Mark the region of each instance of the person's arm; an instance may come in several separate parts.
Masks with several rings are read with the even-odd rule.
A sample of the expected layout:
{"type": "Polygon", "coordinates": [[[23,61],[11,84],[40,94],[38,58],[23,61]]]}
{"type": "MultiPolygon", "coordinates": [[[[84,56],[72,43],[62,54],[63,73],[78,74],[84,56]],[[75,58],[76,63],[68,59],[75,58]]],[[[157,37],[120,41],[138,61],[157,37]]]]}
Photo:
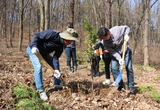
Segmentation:
{"type": "Polygon", "coordinates": [[[121,56],[118,52],[111,48],[106,48],[105,52],[107,53],[108,52],[116,59],[119,61],[121,58],[121,56]]]}
{"type": "Polygon", "coordinates": [[[116,57],[114,58],[118,60],[121,59],[121,56],[119,52],[117,51],[120,49],[116,48],[117,46],[116,47],[116,42],[112,42],[115,40],[112,41],[110,38],[110,41],[105,41],[101,42],[103,43],[104,50],[103,53],[105,54],[109,52],[113,57],[116,57]]]}
{"type": "Polygon", "coordinates": [[[60,72],[59,62],[59,58],[61,55],[63,51],[64,50],[60,51],[55,51],[54,56],[53,54],[53,59],[52,63],[53,61],[53,66],[55,70],[59,70],[60,72]]]}
{"type": "Polygon", "coordinates": [[[112,55],[114,57],[119,61],[121,58],[122,47],[124,39],[124,36],[129,34],[130,32],[130,28],[128,26],[124,25],[125,26],[116,26],[110,29],[111,33],[112,33],[112,37],[113,37],[115,41],[113,42],[112,46],[108,47],[108,43],[107,45],[108,42],[105,43],[106,47],[105,45],[105,49],[109,51],[112,55]]]}
{"type": "Polygon", "coordinates": [[[37,49],[37,43],[39,39],[39,32],[37,33],[35,33],[33,37],[33,39],[30,46],[32,47],[30,48],[36,47],[37,49]]]}
{"type": "Polygon", "coordinates": [[[130,28],[126,25],[123,27],[125,28],[124,35],[126,35],[127,33],[127,36],[130,32],[130,28]]]}

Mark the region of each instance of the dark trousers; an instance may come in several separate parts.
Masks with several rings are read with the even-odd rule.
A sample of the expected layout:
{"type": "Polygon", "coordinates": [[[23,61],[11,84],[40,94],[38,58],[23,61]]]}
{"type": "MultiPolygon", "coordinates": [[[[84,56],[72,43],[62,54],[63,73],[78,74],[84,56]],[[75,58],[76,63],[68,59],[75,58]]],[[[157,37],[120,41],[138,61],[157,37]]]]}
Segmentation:
{"type": "Polygon", "coordinates": [[[106,79],[110,79],[110,68],[111,58],[110,54],[106,55],[103,54],[102,57],[105,65],[105,69],[106,79]]]}
{"type": "Polygon", "coordinates": [[[91,59],[91,74],[95,76],[99,76],[100,75],[99,70],[99,66],[100,56],[96,56],[96,57],[91,59]]]}
{"type": "Polygon", "coordinates": [[[74,48],[66,47],[65,52],[66,52],[67,60],[67,66],[71,66],[71,58],[73,62],[72,61],[73,65],[73,66],[77,66],[76,55],[76,49],[74,48]]]}

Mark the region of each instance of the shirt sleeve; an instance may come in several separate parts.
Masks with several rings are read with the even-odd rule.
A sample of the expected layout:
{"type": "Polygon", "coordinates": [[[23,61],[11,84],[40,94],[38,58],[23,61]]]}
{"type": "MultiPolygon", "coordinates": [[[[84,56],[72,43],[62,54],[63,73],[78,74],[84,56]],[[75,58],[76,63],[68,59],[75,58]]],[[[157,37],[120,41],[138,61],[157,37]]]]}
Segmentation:
{"type": "Polygon", "coordinates": [[[61,55],[63,51],[64,50],[60,51],[55,51],[54,55],[53,56],[53,66],[55,70],[59,70],[60,72],[59,62],[59,58],[61,55]]]}
{"type": "Polygon", "coordinates": [[[125,31],[124,34],[129,34],[130,32],[130,28],[127,26],[123,26],[125,27],[125,31]]]}
{"type": "Polygon", "coordinates": [[[115,49],[105,47],[104,50],[108,50],[111,55],[117,60],[119,61],[121,59],[121,55],[116,51],[115,50],[115,49]]]}
{"type": "Polygon", "coordinates": [[[35,33],[33,37],[33,39],[31,43],[31,48],[36,47],[37,47],[37,43],[39,39],[39,33],[35,33]]]}

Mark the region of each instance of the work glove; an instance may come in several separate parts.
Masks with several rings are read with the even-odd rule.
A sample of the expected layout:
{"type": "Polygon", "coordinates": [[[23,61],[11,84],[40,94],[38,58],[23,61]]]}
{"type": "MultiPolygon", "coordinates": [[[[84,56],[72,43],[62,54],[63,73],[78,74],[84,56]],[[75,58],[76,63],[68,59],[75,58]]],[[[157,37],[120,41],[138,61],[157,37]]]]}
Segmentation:
{"type": "Polygon", "coordinates": [[[95,51],[97,49],[101,46],[101,42],[99,42],[94,45],[92,47],[95,51]]]}
{"type": "Polygon", "coordinates": [[[101,55],[100,54],[100,59],[103,60],[103,56],[101,55]]]}
{"type": "Polygon", "coordinates": [[[119,63],[120,65],[124,65],[124,61],[121,59],[120,58],[119,63]]]}
{"type": "Polygon", "coordinates": [[[95,50],[95,45],[92,45],[92,49],[95,50]]]}
{"type": "Polygon", "coordinates": [[[54,77],[56,77],[58,80],[60,78],[61,74],[59,70],[55,70],[56,74],[55,72],[54,77]]]}
{"type": "Polygon", "coordinates": [[[37,52],[39,52],[38,48],[34,47],[31,49],[31,51],[33,54],[37,54],[37,52]]]}
{"type": "Polygon", "coordinates": [[[129,37],[127,33],[124,37],[124,40],[128,41],[129,39],[129,37]]]}

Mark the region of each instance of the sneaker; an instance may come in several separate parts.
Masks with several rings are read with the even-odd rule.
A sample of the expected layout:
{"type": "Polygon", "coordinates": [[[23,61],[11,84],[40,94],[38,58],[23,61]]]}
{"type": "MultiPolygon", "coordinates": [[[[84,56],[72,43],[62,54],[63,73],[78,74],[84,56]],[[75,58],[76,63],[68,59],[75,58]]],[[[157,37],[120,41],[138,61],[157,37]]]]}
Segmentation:
{"type": "Polygon", "coordinates": [[[123,86],[119,86],[117,89],[118,91],[122,91],[123,86]]]}
{"type": "Polygon", "coordinates": [[[132,93],[133,94],[135,90],[134,87],[129,87],[129,93],[132,93]]]}
{"type": "Polygon", "coordinates": [[[102,83],[105,85],[106,84],[111,84],[111,80],[109,79],[108,79],[102,83]]]}
{"type": "Polygon", "coordinates": [[[58,84],[60,85],[54,85],[53,89],[54,88],[62,88],[62,85],[58,84]]]}
{"type": "Polygon", "coordinates": [[[44,101],[48,100],[48,95],[47,97],[46,92],[41,92],[40,94],[40,98],[44,101]]]}
{"type": "Polygon", "coordinates": [[[86,75],[88,76],[92,76],[92,73],[88,74],[86,75]]]}

